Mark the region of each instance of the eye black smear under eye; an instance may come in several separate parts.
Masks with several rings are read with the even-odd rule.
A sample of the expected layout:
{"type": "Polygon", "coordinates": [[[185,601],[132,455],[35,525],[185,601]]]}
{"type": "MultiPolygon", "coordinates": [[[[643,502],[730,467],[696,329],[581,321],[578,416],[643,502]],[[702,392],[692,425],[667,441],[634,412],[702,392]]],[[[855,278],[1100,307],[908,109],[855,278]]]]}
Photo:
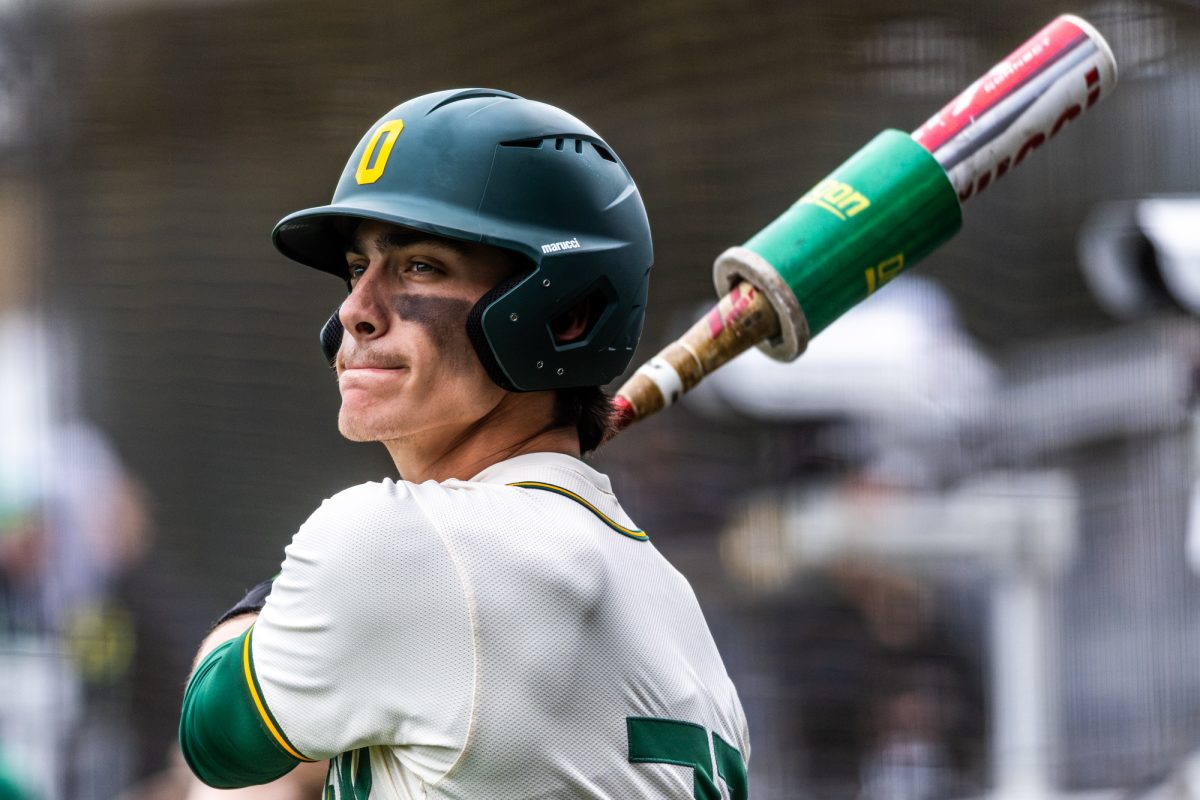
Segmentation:
{"type": "Polygon", "coordinates": [[[422,295],[400,294],[393,297],[393,306],[401,320],[420,325],[428,331],[430,339],[434,342],[445,362],[454,365],[474,360],[475,356],[466,331],[466,319],[473,305],[471,301],[459,298],[422,295]]]}

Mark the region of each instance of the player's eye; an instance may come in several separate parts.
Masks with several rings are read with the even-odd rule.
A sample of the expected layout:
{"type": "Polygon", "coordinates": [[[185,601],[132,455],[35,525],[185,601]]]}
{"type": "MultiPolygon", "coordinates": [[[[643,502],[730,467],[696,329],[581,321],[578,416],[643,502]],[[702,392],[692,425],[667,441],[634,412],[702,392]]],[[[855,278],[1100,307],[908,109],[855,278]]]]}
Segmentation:
{"type": "Polygon", "coordinates": [[[351,286],[353,286],[357,281],[365,272],[368,267],[364,264],[350,264],[348,267],[348,273],[351,286]]]}
{"type": "Polygon", "coordinates": [[[409,263],[409,271],[416,274],[432,274],[440,271],[434,266],[427,262],[414,260],[409,263]]]}

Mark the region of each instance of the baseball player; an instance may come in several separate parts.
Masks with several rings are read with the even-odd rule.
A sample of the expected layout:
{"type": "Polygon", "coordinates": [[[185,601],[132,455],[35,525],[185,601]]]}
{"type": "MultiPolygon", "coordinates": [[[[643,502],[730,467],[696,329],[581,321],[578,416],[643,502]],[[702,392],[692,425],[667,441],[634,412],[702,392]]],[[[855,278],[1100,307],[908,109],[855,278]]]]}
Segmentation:
{"type": "Polygon", "coordinates": [[[331,204],[294,213],[276,225],[273,240],[284,256],[343,278],[350,292],[321,335],[342,393],[338,428],[351,440],[383,442],[402,477],[350,488],[323,502],[294,536],[277,577],[254,590],[224,616],[202,645],[183,703],[179,740],[190,767],[208,785],[227,788],[271,782],[304,761],[330,759],[326,798],[679,798],[747,798],[748,736],[743,711],[691,588],[621,508],[606,477],[579,459],[604,437],[611,406],[599,388],[625,370],[641,333],[652,253],[649,227],[637,187],[610,147],[589,127],[557,108],[496,90],[463,89],[418,96],[391,111],[367,132],[348,161],[331,204]]]}

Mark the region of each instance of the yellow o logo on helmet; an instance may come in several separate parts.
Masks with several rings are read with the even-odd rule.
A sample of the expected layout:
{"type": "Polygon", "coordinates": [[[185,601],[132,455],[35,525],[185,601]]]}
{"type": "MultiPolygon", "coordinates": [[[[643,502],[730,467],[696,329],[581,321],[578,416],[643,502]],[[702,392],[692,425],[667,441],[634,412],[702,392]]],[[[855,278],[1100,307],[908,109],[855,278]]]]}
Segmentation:
{"type": "Polygon", "coordinates": [[[356,172],[356,180],[359,185],[375,183],[383,174],[395,143],[404,126],[403,121],[398,119],[385,122],[377,128],[371,137],[364,151],[356,172]],[[370,164],[372,158],[380,139],[386,134],[373,165],[370,164]]]}

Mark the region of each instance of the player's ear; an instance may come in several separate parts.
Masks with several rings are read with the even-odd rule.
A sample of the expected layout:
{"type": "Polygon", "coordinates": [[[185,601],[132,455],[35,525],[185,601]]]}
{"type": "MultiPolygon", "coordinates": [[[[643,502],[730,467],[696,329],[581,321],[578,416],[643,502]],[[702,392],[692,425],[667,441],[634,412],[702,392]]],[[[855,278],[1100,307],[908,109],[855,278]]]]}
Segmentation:
{"type": "Polygon", "coordinates": [[[571,343],[581,340],[591,329],[593,324],[604,308],[603,298],[594,293],[582,300],[570,309],[551,320],[550,327],[556,344],[562,345],[571,343]]]}

